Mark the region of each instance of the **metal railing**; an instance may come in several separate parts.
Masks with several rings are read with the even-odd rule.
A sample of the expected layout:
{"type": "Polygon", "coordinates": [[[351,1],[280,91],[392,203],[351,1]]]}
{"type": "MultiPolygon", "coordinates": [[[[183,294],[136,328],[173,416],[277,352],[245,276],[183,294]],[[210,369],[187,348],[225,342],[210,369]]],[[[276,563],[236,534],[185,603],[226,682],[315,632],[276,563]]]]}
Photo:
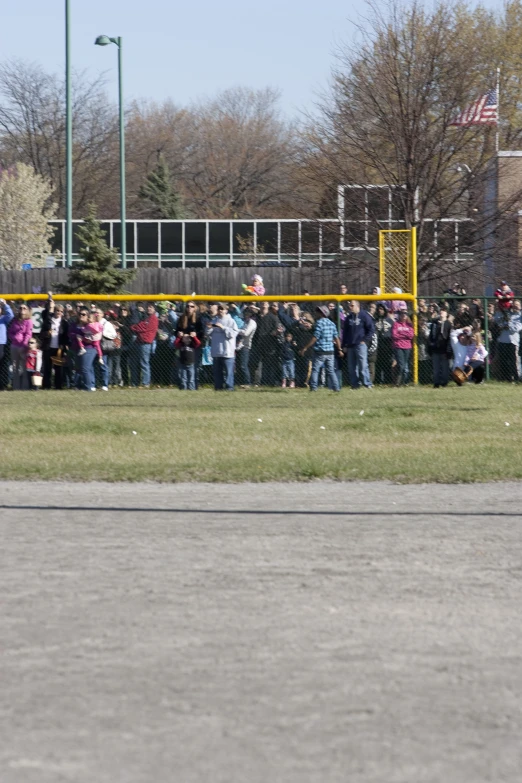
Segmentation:
{"type": "MultiPolygon", "coordinates": [[[[297,219],[257,219],[253,220],[126,220],[127,262],[130,267],[208,267],[221,265],[234,266],[247,262],[252,265],[288,265],[300,267],[306,264],[322,265],[337,259],[342,255],[368,253],[377,256],[379,228],[405,228],[404,222],[396,219],[377,221],[368,219],[354,220],[324,219],[313,220],[297,219]]],[[[457,261],[468,260],[472,254],[468,233],[473,221],[465,219],[424,220],[424,227],[429,233],[429,251],[457,261]]],[[[59,266],[65,257],[65,221],[50,221],[55,230],[51,245],[59,266]]],[[[110,248],[120,248],[121,225],[119,220],[101,220],[110,248]]],[[[79,258],[79,247],[76,230],[83,221],[73,221],[73,259],[79,258]]]]}

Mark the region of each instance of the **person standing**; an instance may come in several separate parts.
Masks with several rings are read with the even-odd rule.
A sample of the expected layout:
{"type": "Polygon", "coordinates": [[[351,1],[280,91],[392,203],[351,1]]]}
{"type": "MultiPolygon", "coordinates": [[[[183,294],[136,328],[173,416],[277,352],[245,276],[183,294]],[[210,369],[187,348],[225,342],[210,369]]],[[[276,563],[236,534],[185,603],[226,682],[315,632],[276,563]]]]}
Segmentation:
{"type": "MultiPolygon", "coordinates": [[[[53,367],[52,358],[56,356],[60,349],[64,354],[68,345],[68,323],[64,314],[64,305],[54,302],[51,291],[49,293],[48,302],[42,313],[41,339],[42,361],[42,389],[52,389],[52,375],[53,367]]],[[[61,390],[63,386],[63,377],[62,366],[54,365],[54,380],[56,389],[61,390]]]]}
{"type": "Polygon", "coordinates": [[[108,391],[109,383],[109,356],[114,346],[114,341],[116,337],[116,331],[114,325],[106,319],[103,309],[96,307],[92,313],[93,322],[98,325],[100,333],[100,352],[97,351],[97,358],[95,362],[101,381],[102,390],[108,391]]]}
{"type": "Polygon", "coordinates": [[[406,310],[400,310],[398,316],[398,320],[393,324],[392,331],[392,342],[395,360],[397,364],[396,377],[396,385],[407,385],[409,378],[409,370],[413,339],[414,339],[414,330],[410,319],[406,310]]]}
{"type": "Polygon", "coordinates": [[[522,320],[519,312],[503,307],[499,304],[499,311],[496,313],[492,325],[491,323],[492,330],[497,337],[498,365],[499,365],[499,380],[514,381],[520,381],[518,365],[518,353],[520,342],[520,333],[522,329],[522,320]]]}
{"type": "Polygon", "coordinates": [[[140,370],[141,372],[141,385],[145,388],[149,388],[151,379],[150,364],[152,353],[152,346],[155,340],[159,325],[159,321],[153,304],[148,304],[146,311],[146,315],[144,319],[135,324],[131,325],[130,329],[137,336],[137,357],[133,357],[131,364],[131,385],[135,387],[140,386],[140,370]]]}
{"type": "Polygon", "coordinates": [[[274,386],[278,384],[280,373],[279,363],[280,351],[279,340],[281,325],[278,315],[277,303],[262,302],[260,312],[257,320],[256,341],[256,354],[252,363],[252,368],[255,372],[261,361],[261,385],[268,386],[274,386]]]}
{"type": "Polygon", "coordinates": [[[215,391],[223,390],[234,391],[234,369],[236,342],[238,331],[237,323],[228,313],[226,305],[220,303],[217,308],[218,312],[217,318],[213,319],[208,326],[209,331],[214,383],[215,391]]]}
{"type": "Polygon", "coordinates": [[[123,386],[121,370],[121,361],[122,339],[116,311],[110,309],[104,316],[114,330],[115,337],[111,339],[105,336],[105,329],[102,335],[102,350],[107,358],[108,376],[109,386],[123,386]]]}
{"type": "Polygon", "coordinates": [[[89,310],[83,306],[78,310],[77,321],[69,321],[69,342],[71,351],[76,355],[76,375],[75,386],[79,389],[90,392],[95,390],[95,385],[94,364],[97,354],[95,347],[90,343],[86,342],[84,348],[84,343],[90,315],[89,310]]]}
{"type": "Polygon", "coordinates": [[[310,345],[310,338],[314,328],[315,322],[312,316],[309,312],[302,312],[298,322],[293,331],[297,346],[296,369],[296,385],[308,388],[311,376],[313,357],[313,349],[310,345]]]}
{"type": "Polygon", "coordinates": [[[11,345],[11,356],[13,371],[12,386],[14,391],[29,389],[28,378],[26,370],[26,355],[28,348],[28,343],[32,336],[33,327],[31,310],[27,304],[21,304],[15,317],[10,323],[8,329],[8,335],[11,345]]]}
{"type": "Polygon", "coordinates": [[[241,374],[241,379],[243,383],[243,388],[249,388],[251,383],[251,379],[249,363],[252,343],[257,327],[257,322],[253,317],[253,313],[250,308],[246,308],[243,314],[244,318],[244,325],[238,332],[239,340],[237,346],[237,355],[238,368],[241,374]]]}
{"type": "MultiPolygon", "coordinates": [[[[202,345],[204,341],[205,333],[205,327],[199,309],[194,301],[188,301],[185,305],[184,312],[179,317],[177,322],[176,331],[177,336],[195,333],[197,339],[198,345],[195,352],[194,364],[195,382],[195,388],[198,389],[199,375],[202,357],[202,345]]],[[[181,374],[179,380],[181,383],[181,374]]]]}
{"type": "Polygon", "coordinates": [[[371,302],[368,306],[367,311],[374,321],[375,329],[371,340],[368,345],[368,364],[371,384],[375,384],[377,355],[378,349],[378,336],[376,318],[377,318],[376,314],[377,306],[375,302],[371,302]]]}
{"type": "Polygon", "coordinates": [[[393,358],[392,339],[392,329],[395,321],[389,317],[387,307],[383,302],[377,305],[375,324],[376,334],[378,335],[377,352],[375,371],[376,382],[380,384],[392,384],[392,362],[393,358]]]}
{"type": "Polygon", "coordinates": [[[441,307],[439,312],[435,314],[434,318],[431,323],[428,339],[428,352],[432,359],[434,388],[446,387],[449,380],[449,360],[451,324],[448,318],[448,312],[445,307],[441,307]]]}
{"type": "Polygon", "coordinates": [[[35,338],[31,337],[29,341],[25,359],[26,361],[26,371],[28,378],[28,386],[31,391],[36,391],[42,382],[41,370],[42,368],[42,351],[38,348],[38,344],[35,338]]]}
{"type": "Polygon", "coordinates": [[[6,390],[8,379],[8,352],[7,347],[8,329],[9,325],[14,318],[14,314],[11,308],[4,299],[0,299],[0,391],[6,390]]]}
{"type": "Polygon", "coordinates": [[[295,377],[296,353],[295,353],[297,346],[293,333],[289,331],[284,334],[284,341],[281,349],[282,367],[282,388],[286,388],[288,383],[289,388],[295,388],[295,377]]]}
{"type": "Polygon", "coordinates": [[[349,312],[344,323],[342,341],[342,349],[346,352],[350,385],[353,389],[357,389],[361,384],[368,388],[372,388],[368,364],[368,347],[372,340],[375,329],[375,323],[373,319],[366,311],[362,311],[358,300],[351,300],[349,304],[349,312]]]}
{"type": "Polygon", "coordinates": [[[179,364],[178,373],[180,390],[187,390],[196,391],[196,351],[201,346],[201,342],[194,330],[187,334],[179,330],[178,335],[173,346],[179,350],[179,364]]]}
{"type": "Polygon", "coordinates": [[[133,346],[136,341],[136,336],[132,333],[131,328],[134,322],[132,315],[127,305],[122,304],[119,309],[118,315],[117,326],[115,323],[115,328],[119,329],[121,340],[121,353],[120,362],[122,385],[128,387],[130,380],[130,369],[132,362],[133,350],[133,346]]]}
{"type": "Polygon", "coordinates": [[[327,386],[335,392],[340,392],[335,363],[335,349],[342,354],[337,326],[330,318],[330,312],[328,306],[318,306],[316,310],[318,317],[313,329],[313,338],[299,351],[302,357],[309,348],[313,347],[314,353],[312,363],[312,370],[310,382],[310,391],[314,392],[317,390],[321,368],[325,368],[327,386]]]}

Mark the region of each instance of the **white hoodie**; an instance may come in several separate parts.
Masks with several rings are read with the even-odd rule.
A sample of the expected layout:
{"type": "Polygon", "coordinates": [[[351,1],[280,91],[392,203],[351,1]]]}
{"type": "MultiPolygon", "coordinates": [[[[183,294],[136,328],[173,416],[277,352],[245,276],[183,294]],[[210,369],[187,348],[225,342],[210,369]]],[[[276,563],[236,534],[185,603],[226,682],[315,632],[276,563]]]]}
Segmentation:
{"type": "Polygon", "coordinates": [[[450,340],[453,352],[454,359],[453,364],[453,368],[463,368],[465,364],[469,346],[461,344],[458,338],[463,333],[464,329],[453,329],[450,333],[450,340]]]}
{"type": "Polygon", "coordinates": [[[211,356],[214,358],[233,358],[235,354],[236,342],[238,331],[238,327],[236,322],[230,315],[226,314],[224,316],[216,318],[211,322],[221,324],[224,328],[209,328],[211,340],[211,356]]]}

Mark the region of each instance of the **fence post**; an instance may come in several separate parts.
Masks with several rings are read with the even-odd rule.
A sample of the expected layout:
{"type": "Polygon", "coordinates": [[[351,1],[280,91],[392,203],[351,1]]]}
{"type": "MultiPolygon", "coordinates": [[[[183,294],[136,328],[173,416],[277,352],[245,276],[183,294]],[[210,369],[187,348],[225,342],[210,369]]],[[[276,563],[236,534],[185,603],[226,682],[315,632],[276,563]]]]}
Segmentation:
{"type": "Polygon", "coordinates": [[[488,301],[486,297],[483,298],[484,316],[484,337],[485,347],[488,353],[486,358],[485,369],[485,375],[486,381],[490,381],[490,363],[489,330],[489,324],[488,305],[488,301]]]}
{"type": "Polygon", "coordinates": [[[414,330],[413,351],[413,381],[414,385],[418,385],[419,381],[418,336],[418,291],[417,268],[417,230],[415,226],[411,230],[411,246],[410,250],[411,258],[411,265],[412,293],[414,297],[413,304],[413,326],[414,330]]]}

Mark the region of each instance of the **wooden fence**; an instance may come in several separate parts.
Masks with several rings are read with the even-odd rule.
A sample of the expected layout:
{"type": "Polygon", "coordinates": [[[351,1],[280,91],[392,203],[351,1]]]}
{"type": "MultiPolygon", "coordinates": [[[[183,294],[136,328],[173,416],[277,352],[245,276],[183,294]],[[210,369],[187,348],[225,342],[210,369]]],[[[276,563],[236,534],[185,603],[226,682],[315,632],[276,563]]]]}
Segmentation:
{"type": "MultiPolygon", "coordinates": [[[[289,267],[217,267],[211,268],[177,269],[155,268],[139,269],[135,279],[128,287],[129,293],[144,294],[189,294],[193,293],[229,296],[241,294],[241,283],[250,284],[253,273],[262,274],[267,294],[302,294],[305,290],[312,294],[338,293],[341,284],[346,284],[350,293],[368,293],[378,282],[378,272],[369,269],[355,270],[342,267],[330,268],[306,267],[301,268],[289,267]]],[[[53,269],[34,269],[26,272],[20,271],[0,270],[0,293],[41,293],[45,295],[49,290],[57,291],[57,285],[67,283],[68,270],[57,268],[53,269]]],[[[453,279],[419,284],[420,296],[437,296],[455,281],[453,279]]],[[[470,279],[459,280],[470,293],[480,294],[483,290],[483,283],[470,279]]]]}

